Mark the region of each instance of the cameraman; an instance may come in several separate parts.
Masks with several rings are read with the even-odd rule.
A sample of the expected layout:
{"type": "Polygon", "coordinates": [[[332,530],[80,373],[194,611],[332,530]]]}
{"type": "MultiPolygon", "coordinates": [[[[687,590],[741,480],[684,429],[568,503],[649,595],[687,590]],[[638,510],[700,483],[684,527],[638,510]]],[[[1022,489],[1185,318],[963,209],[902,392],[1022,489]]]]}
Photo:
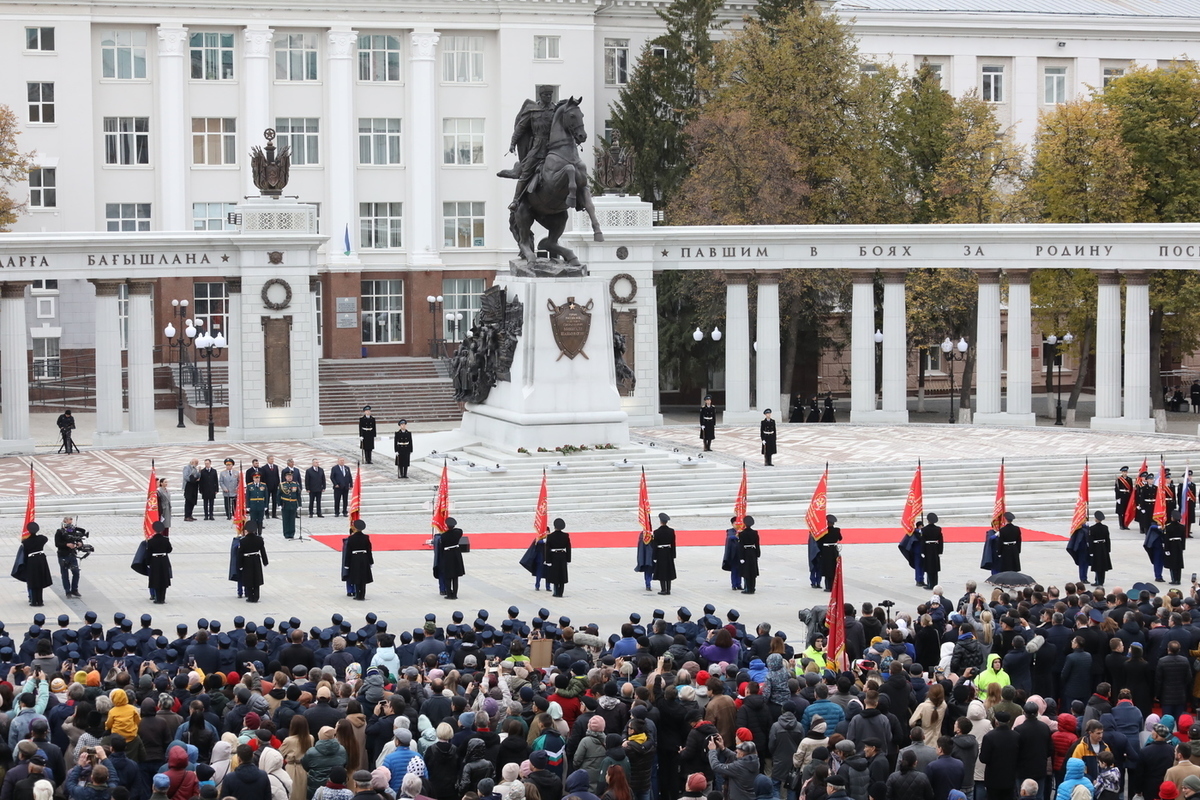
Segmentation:
{"type": "Polygon", "coordinates": [[[73,522],[73,517],[68,516],[63,518],[62,526],[56,531],[54,539],[65,593],[67,597],[81,598],[78,589],[80,570],[77,550],[80,546],[82,537],[88,534],[83,528],[77,528],[73,522]]]}
{"type": "Polygon", "coordinates": [[[76,427],[74,418],[70,409],[65,409],[63,413],[57,418],[56,422],[66,453],[79,452],[78,447],[74,445],[72,432],[76,427]]]}

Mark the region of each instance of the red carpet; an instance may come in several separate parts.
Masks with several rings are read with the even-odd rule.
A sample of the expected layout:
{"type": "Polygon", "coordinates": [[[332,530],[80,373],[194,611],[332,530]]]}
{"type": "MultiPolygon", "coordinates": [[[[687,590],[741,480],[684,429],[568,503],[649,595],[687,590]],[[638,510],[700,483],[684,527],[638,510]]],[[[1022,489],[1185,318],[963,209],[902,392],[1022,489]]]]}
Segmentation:
{"type": "MultiPolygon", "coordinates": [[[[572,548],[613,548],[634,547],[638,533],[631,531],[571,532],[572,548]]],[[[486,533],[468,532],[473,550],[490,550],[497,549],[524,550],[533,537],[527,533],[486,533]]],[[[375,552],[392,551],[407,551],[429,549],[426,544],[432,534],[376,534],[370,535],[375,552]]],[[[901,534],[897,528],[842,528],[843,542],[849,544],[873,544],[898,542],[901,534]]],[[[703,530],[678,530],[677,535],[677,546],[724,546],[725,531],[703,530]]],[[[765,545],[798,545],[808,543],[808,530],[788,529],[760,530],[761,543],[765,545]]],[[[981,527],[948,527],[942,529],[946,543],[982,543],[985,529],[981,527]]],[[[1065,538],[1045,532],[1022,528],[1025,542],[1065,541],[1065,538]]],[[[312,536],[327,547],[340,550],[342,534],[312,536]]]]}

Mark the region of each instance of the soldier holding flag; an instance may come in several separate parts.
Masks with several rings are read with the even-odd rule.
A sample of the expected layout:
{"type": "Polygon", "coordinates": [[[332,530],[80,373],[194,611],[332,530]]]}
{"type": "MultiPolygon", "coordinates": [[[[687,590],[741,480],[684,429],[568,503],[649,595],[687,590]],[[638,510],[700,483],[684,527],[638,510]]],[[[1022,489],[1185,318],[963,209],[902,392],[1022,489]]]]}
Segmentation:
{"type": "MultiPolygon", "coordinates": [[[[827,516],[827,489],[828,467],[827,464],[815,490],[805,517],[805,521],[809,531],[808,554],[811,587],[819,590],[823,562],[821,556],[821,540],[827,535],[830,522],[827,516]]],[[[832,573],[825,573],[827,582],[832,581],[832,573]]]]}
{"type": "Polygon", "coordinates": [[[640,533],[637,544],[635,571],[642,573],[646,592],[652,590],[652,581],[654,577],[654,559],[655,549],[653,545],[654,532],[651,527],[650,506],[645,472],[643,467],[640,481],[638,514],[640,533]]]}
{"type": "Polygon", "coordinates": [[[1128,531],[1129,527],[1125,520],[1129,502],[1133,496],[1134,485],[1132,480],[1129,476],[1129,466],[1122,466],[1114,486],[1116,506],[1116,513],[1119,529],[1128,531]]]}
{"type": "MultiPolygon", "coordinates": [[[[535,591],[540,591],[543,577],[546,573],[543,555],[544,543],[549,532],[548,519],[548,500],[546,474],[544,469],[533,525],[535,537],[520,560],[520,565],[535,577],[535,591]]],[[[547,580],[546,590],[552,591],[550,584],[547,580]]]]}
{"type": "Polygon", "coordinates": [[[922,540],[923,526],[921,519],[923,508],[923,487],[919,462],[910,487],[901,518],[900,525],[904,535],[898,546],[910,567],[914,569],[916,586],[925,587],[925,577],[922,560],[923,552],[922,540]]]}

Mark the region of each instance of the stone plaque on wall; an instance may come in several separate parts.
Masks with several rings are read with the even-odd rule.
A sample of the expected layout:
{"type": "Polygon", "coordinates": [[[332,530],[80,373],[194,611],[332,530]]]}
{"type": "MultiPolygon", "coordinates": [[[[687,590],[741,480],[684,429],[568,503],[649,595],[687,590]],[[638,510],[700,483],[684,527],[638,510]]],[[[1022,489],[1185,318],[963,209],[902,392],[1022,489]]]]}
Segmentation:
{"type": "MultiPolygon", "coordinates": [[[[613,333],[625,336],[625,351],[623,355],[624,362],[632,370],[636,372],[635,336],[637,313],[636,309],[621,311],[612,309],[613,333]]],[[[627,382],[623,382],[618,378],[617,386],[621,397],[633,395],[633,389],[627,382]]]]}
{"type": "Polygon", "coordinates": [[[358,316],[356,312],[344,312],[336,314],[336,328],[341,329],[352,329],[358,327],[358,316]]]}
{"type": "Polygon", "coordinates": [[[336,312],[340,313],[344,313],[348,312],[352,313],[357,311],[357,297],[336,297],[336,312]]]}
{"type": "Polygon", "coordinates": [[[262,317],[264,337],[263,353],[265,394],[266,406],[270,408],[289,407],[291,403],[291,358],[290,347],[291,315],[280,318],[262,317]]]}

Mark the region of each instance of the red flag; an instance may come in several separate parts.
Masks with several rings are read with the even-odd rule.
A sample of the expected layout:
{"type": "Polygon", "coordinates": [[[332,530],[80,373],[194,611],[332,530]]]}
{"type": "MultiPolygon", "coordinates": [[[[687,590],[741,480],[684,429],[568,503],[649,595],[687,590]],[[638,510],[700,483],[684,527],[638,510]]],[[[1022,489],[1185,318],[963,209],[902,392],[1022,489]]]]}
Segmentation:
{"type": "Polygon", "coordinates": [[[1152,520],[1161,527],[1165,526],[1167,520],[1166,499],[1166,482],[1167,484],[1165,463],[1160,460],[1160,467],[1152,516],[1152,520]]]}
{"type": "Polygon", "coordinates": [[[449,516],[449,498],[448,471],[447,462],[444,460],[443,469],[435,498],[431,520],[431,524],[435,532],[440,533],[447,531],[446,520],[449,516]]]}
{"type": "Polygon", "coordinates": [[[540,541],[545,538],[548,526],[548,504],[546,474],[544,469],[533,524],[536,539],[540,541]]]}
{"type": "Polygon", "coordinates": [[[353,528],[353,523],[361,517],[361,463],[356,461],[356,471],[353,485],[348,505],[348,520],[352,530],[353,528]]]}
{"type": "Polygon", "coordinates": [[[998,480],[991,521],[992,530],[999,530],[1005,522],[1004,515],[1006,511],[1005,492],[1004,469],[1004,460],[1002,459],[998,480]]]}
{"type": "Polygon", "coordinates": [[[651,510],[645,473],[643,467],[640,481],[638,507],[638,516],[642,539],[643,543],[650,544],[653,537],[653,532],[651,522],[651,510]]]}
{"type": "Polygon", "coordinates": [[[157,481],[155,469],[152,463],[144,515],[143,529],[145,538],[148,539],[155,535],[154,524],[160,520],[157,493],[157,481]]]}
{"type": "Polygon", "coordinates": [[[26,538],[30,535],[28,529],[29,524],[35,520],[35,508],[36,504],[34,468],[32,462],[30,465],[29,482],[26,511],[21,536],[22,540],[26,538]]]}
{"type": "Polygon", "coordinates": [[[923,513],[923,490],[921,465],[918,463],[903,510],[900,525],[905,534],[912,534],[919,519],[923,513]]]}
{"type": "Polygon", "coordinates": [[[827,487],[828,467],[826,466],[812,497],[805,519],[810,534],[817,540],[821,539],[828,531],[827,512],[827,487]]]}
{"type": "Polygon", "coordinates": [[[747,513],[748,487],[747,475],[745,462],[743,462],[742,476],[737,496],[735,502],[733,517],[735,518],[733,526],[739,532],[745,528],[743,520],[747,513]]]}
{"type": "MultiPolygon", "coordinates": [[[[244,480],[239,480],[233,520],[235,529],[237,535],[241,535],[244,529],[244,525],[248,517],[246,502],[244,480]]],[[[239,473],[241,470],[239,463],[239,473]]]]}
{"type": "Polygon", "coordinates": [[[1138,489],[1144,485],[1141,475],[1147,470],[1148,462],[1144,459],[1133,482],[1133,487],[1130,493],[1130,496],[1123,514],[1123,524],[1126,528],[1133,522],[1136,516],[1138,489]]]}
{"type": "Polygon", "coordinates": [[[849,667],[849,658],[846,652],[846,639],[844,605],[843,560],[840,554],[836,561],[835,571],[826,619],[828,630],[827,652],[828,658],[834,662],[839,670],[846,671],[849,667]]]}
{"type": "Polygon", "coordinates": [[[1073,517],[1070,526],[1070,533],[1072,533],[1080,528],[1087,523],[1089,516],[1089,468],[1085,459],[1085,468],[1082,476],[1073,517]]]}

